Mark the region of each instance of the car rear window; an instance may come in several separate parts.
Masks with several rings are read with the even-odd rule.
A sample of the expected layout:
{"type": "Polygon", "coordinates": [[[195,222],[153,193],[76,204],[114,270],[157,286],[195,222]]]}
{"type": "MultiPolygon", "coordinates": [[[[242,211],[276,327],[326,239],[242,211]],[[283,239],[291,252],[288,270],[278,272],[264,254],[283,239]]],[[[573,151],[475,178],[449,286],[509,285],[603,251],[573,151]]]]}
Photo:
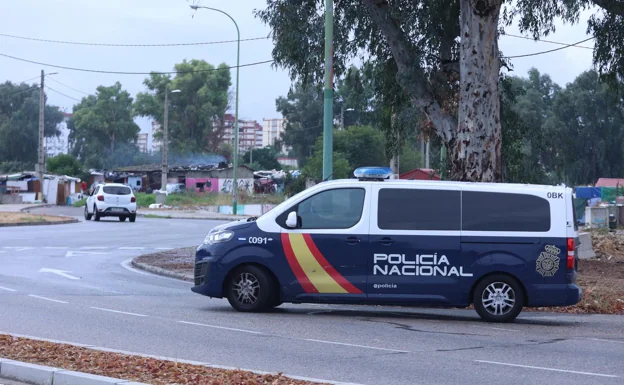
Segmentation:
{"type": "Polygon", "coordinates": [[[129,195],[131,194],[131,190],[129,187],[119,186],[104,186],[103,189],[104,193],[112,195],[129,195]]]}

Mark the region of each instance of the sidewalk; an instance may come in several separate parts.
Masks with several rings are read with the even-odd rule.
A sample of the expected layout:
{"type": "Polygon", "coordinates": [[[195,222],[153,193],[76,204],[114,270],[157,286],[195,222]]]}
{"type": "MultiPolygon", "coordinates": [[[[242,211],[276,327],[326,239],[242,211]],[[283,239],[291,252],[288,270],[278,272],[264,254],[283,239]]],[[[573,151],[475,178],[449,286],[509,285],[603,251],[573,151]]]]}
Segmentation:
{"type": "Polygon", "coordinates": [[[233,221],[246,219],[252,216],[242,215],[223,214],[214,212],[199,210],[187,210],[165,209],[154,209],[140,208],[136,211],[138,216],[150,216],[177,219],[192,219],[215,220],[233,221]]]}
{"type": "Polygon", "coordinates": [[[28,209],[40,208],[54,206],[56,205],[48,204],[35,204],[31,203],[29,204],[0,204],[0,212],[18,212],[25,211],[28,209]]]}

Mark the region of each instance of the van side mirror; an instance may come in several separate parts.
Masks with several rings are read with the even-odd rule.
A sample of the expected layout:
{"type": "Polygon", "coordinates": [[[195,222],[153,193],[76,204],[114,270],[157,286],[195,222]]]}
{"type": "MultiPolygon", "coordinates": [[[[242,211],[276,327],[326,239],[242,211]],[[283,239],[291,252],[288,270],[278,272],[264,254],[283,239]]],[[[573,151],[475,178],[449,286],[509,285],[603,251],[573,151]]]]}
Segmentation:
{"type": "Polygon", "coordinates": [[[287,227],[292,228],[297,228],[298,226],[298,219],[297,212],[295,211],[293,211],[288,214],[288,215],[285,223],[287,227]]]}

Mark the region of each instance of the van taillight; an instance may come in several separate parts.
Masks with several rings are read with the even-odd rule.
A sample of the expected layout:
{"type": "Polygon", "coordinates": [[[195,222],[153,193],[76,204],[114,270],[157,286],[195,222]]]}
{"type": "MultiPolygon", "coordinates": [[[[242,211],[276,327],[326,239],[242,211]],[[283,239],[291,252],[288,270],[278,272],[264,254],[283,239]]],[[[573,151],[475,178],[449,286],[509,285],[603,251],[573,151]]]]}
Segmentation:
{"type": "Polygon", "coordinates": [[[102,195],[98,195],[97,198],[98,201],[104,201],[104,196],[102,195]]]}
{"type": "Polygon", "coordinates": [[[575,268],[575,245],[574,238],[568,238],[567,241],[567,261],[566,265],[568,270],[571,270],[575,268]]]}
{"type": "Polygon", "coordinates": [[[136,197],[132,196],[131,198],[131,202],[133,203],[136,202],[136,197]]]}

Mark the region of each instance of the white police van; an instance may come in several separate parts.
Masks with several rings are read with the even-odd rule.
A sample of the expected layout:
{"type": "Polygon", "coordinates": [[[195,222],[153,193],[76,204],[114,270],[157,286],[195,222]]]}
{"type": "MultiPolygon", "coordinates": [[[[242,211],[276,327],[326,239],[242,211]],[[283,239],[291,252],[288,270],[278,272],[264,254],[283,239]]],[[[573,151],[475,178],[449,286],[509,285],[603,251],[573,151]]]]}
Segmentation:
{"type": "Polygon", "coordinates": [[[234,308],[240,311],[261,311],[287,302],[296,303],[366,304],[410,306],[466,307],[472,304],[484,320],[503,322],[515,319],[523,307],[564,306],[579,303],[582,290],[575,284],[577,275],[577,232],[571,189],[559,186],[394,180],[388,178],[392,171],[386,168],[362,168],[355,171],[357,179],[324,182],[295,195],[259,218],[225,224],[212,229],[196,253],[194,292],[212,297],[226,297],[234,308]]]}

